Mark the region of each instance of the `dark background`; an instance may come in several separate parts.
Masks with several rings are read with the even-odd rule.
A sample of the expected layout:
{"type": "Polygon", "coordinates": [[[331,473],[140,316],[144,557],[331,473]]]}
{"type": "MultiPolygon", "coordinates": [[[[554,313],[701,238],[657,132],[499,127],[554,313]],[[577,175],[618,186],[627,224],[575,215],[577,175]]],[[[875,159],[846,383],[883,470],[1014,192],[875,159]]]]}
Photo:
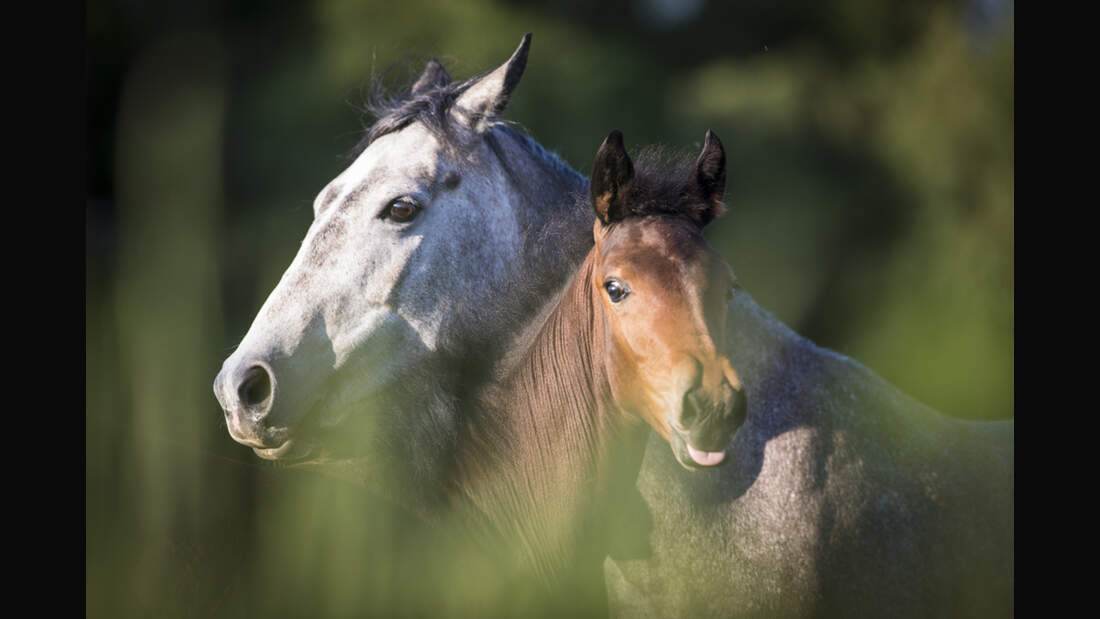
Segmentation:
{"type": "Polygon", "coordinates": [[[707,233],[758,302],[810,339],[858,359],[911,395],[951,416],[979,419],[1014,417],[1014,4],[997,0],[885,3],[875,0],[813,2],[670,0],[520,2],[326,1],[299,3],[126,0],[87,2],[86,363],[86,597],[88,616],[352,616],[439,611],[440,606],[409,607],[400,592],[415,566],[378,566],[393,551],[404,514],[333,480],[260,466],[249,450],[230,441],[211,389],[213,377],[296,252],[312,217],[312,198],[342,168],[364,125],[361,107],[371,76],[399,85],[437,55],[457,79],[495,67],[508,57],[525,31],[535,33],[528,68],[506,113],[585,175],[607,131],[622,128],[629,149],[656,142],[697,151],[708,127],[722,138],[729,156],[728,211],[707,233]]]}

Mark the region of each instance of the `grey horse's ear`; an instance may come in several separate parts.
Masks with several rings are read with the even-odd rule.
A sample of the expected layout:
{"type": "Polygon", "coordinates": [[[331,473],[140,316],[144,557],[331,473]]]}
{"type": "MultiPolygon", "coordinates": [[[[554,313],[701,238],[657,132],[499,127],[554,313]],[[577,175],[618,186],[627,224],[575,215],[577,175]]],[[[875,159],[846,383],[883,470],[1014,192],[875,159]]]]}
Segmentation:
{"type": "Polygon", "coordinates": [[[411,89],[411,94],[415,96],[436,88],[448,85],[451,81],[451,77],[442,65],[434,58],[429,60],[422,74],[413,85],[411,89]]]}
{"type": "Polygon", "coordinates": [[[634,168],[624,146],[622,133],[617,129],[611,132],[601,145],[596,155],[590,182],[590,193],[593,207],[600,221],[606,226],[624,218],[627,213],[626,196],[634,177],[634,168]]]}
{"type": "Polygon", "coordinates": [[[466,89],[456,100],[454,109],[465,117],[469,125],[478,125],[481,121],[498,117],[504,110],[525,69],[531,40],[531,33],[526,33],[522,39],[518,47],[509,59],[501,66],[486,75],[466,89]]]}

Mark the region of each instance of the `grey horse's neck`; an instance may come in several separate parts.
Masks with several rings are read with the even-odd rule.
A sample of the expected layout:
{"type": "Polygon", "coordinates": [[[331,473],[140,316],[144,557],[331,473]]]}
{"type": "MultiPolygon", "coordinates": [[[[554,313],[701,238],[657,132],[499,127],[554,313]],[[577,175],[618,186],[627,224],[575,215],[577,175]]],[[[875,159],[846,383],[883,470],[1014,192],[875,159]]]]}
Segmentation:
{"type": "Polygon", "coordinates": [[[524,250],[520,260],[523,277],[518,278],[524,287],[538,291],[539,298],[523,302],[524,323],[531,319],[530,309],[542,306],[547,296],[561,287],[575,271],[593,244],[590,228],[593,215],[587,200],[588,180],[530,137],[505,124],[494,128],[485,138],[489,146],[500,159],[513,186],[524,199],[516,210],[518,220],[523,224],[524,250]]]}
{"type": "Polygon", "coordinates": [[[441,376],[453,375],[451,383],[438,385],[446,399],[459,403],[471,400],[492,377],[491,373],[515,340],[547,308],[547,301],[555,296],[575,272],[593,244],[590,228],[592,215],[590,209],[584,208],[578,197],[587,194],[588,180],[528,136],[505,124],[497,124],[483,138],[498,159],[519,200],[511,207],[521,227],[522,246],[518,256],[514,257],[508,277],[494,283],[494,306],[482,308],[477,326],[471,325],[473,335],[459,350],[451,351],[451,368],[461,368],[460,372],[442,372],[441,376]]]}

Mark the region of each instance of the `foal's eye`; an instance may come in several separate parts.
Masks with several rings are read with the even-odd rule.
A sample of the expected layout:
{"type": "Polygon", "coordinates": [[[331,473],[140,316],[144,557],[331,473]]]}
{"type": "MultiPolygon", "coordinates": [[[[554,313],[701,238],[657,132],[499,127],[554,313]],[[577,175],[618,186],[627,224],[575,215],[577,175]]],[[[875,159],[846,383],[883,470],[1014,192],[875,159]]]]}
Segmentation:
{"type": "Polygon", "coordinates": [[[397,199],[390,203],[385,212],[386,218],[398,223],[404,223],[410,221],[416,217],[420,210],[420,206],[413,202],[407,199],[397,199]]]}
{"type": "Polygon", "coordinates": [[[604,287],[608,294],[610,299],[614,303],[618,303],[630,293],[629,288],[617,279],[611,279],[605,282],[604,287]]]}

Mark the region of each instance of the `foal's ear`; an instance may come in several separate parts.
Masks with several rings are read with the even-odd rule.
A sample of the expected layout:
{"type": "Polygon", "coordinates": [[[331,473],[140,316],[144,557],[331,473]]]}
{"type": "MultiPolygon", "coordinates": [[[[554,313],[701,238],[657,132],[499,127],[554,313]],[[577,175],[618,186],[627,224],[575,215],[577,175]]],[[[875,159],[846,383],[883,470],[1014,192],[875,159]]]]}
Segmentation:
{"type": "Polygon", "coordinates": [[[482,121],[499,116],[504,110],[525,69],[531,40],[531,33],[526,33],[519,45],[508,61],[467,88],[458,98],[455,103],[455,110],[464,115],[468,123],[475,126],[482,121]]]}
{"type": "Polygon", "coordinates": [[[697,214],[700,225],[704,226],[724,212],[726,207],[722,201],[724,193],[726,177],[726,159],[724,149],[719,138],[709,129],[706,134],[704,146],[702,151],[698,158],[694,168],[694,186],[703,203],[701,210],[697,214]]]}
{"type": "Polygon", "coordinates": [[[593,207],[600,221],[606,225],[622,219],[626,216],[626,195],[634,177],[634,168],[623,144],[622,133],[616,129],[611,132],[601,145],[596,155],[590,182],[590,192],[593,207]]]}
{"type": "Polygon", "coordinates": [[[445,69],[435,58],[429,60],[422,74],[413,85],[411,89],[411,94],[415,96],[426,92],[433,89],[448,85],[451,81],[451,77],[445,69]]]}

